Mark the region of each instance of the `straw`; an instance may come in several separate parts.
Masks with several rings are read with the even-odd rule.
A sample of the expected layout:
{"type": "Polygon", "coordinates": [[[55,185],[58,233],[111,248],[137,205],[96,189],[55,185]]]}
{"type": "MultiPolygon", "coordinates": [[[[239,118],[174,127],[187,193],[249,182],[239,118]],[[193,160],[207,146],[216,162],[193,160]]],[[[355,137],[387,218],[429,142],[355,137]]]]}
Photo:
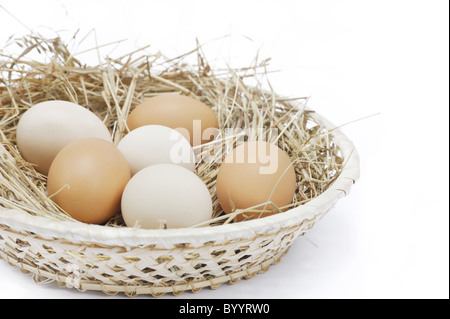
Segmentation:
{"type": "MultiPolygon", "coordinates": [[[[80,60],[83,52],[96,51],[111,43],[72,53],[68,45],[59,37],[49,39],[34,33],[20,38],[11,38],[9,46],[21,47],[22,53],[14,55],[5,52],[8,47],[0,53],[0,205],[23,210],[33,215],[44,216],[57,220],[74,220],[51,201],[46,190],[46,177],[38,173],[33,166],[22,158],[15,144],[16,128],[21,115],[28,109],[39,102],[56,99],[70,101],[84,106],[101,118],[110,130],[116,145],[127,133],[126,119],[129,114],[143,99],[162,94],[183,94],[197,99],[209,105],[218,117],[221,134],[215,141],[194,148],[200,160],[196,166],[196,173],[207,185],[213,200],[213,216],[207,224],[211,226],[233,222],[233,216],[247,212],[254,212],[255,207],[237,211],[226,217],[218,202],[215,189],[215,182],[221,160],[231,149],[246,139],[251,140],[261,137],[277,145],[290,155],[297,177],[297,189],[292,203],[285,207],[275,207],[268,197],[264,212],[269,209],[267,205],[280,212],[304,204],[322,194],[338,176],[343,166],[343,160],[333,140],[333,133],[314,122],[311,115],[314,111],[307,109],[308,97],[293,98],[280,96],[274,92],[268,79],[269,69],[268,59],[255,58],[252,65],[238,68],[212,68],[203,51],[203,45],[197,42],[195,49],[174,58],[165,57],[161,52],[148,53],[148,45],[116,58],[106,57],[96,65],[87,65],[80,60]],[[41,62],[28,58],[30,54],[38,52],[42,58],[41,62]],[[198,65],[188,64],[186,59],[196,57],[198,65]],[[241,132],[230,136],[226,132],[240,128],[241,132]],[[275,136],[271,135],[274,128],[279,133],[275,136]],[[248,133],[245,137],[242,132],[248,133]]],[[[113,227],[125,226],[120,216],[116,216],[105,225],[113,227]]],[[[120,40],[112,43],[116,45],[124,41],[120,40]]]]}

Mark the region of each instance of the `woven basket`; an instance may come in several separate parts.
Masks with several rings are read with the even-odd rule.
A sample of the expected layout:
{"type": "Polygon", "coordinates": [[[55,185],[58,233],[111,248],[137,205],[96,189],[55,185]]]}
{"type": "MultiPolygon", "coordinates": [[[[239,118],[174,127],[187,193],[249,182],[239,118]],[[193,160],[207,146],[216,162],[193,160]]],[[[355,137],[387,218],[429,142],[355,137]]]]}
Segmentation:
{"type": "MultiPolygon", "coordinates": [[[[82,291],[97,290],[110,294],[123,293],[129,296],[144,294],[160,296],[166,293],[179,294],[187,290],[196,292],[206,287],[216,288],[225,283],[234,283],[243,278],[248,278],[265,271],[285,254],[295,239],[304,234],[330,210],[340,198],[348,194],[352,185],[359,176],[359,159],[353,145],[341,131],[333,130],[333,136],[345,162],[344,168],[333,184],[323,193],[308,203],[279,214],[254,220],[211,227],[156,230],[137,230],[125,227],[110,227],[55,220],[30,214],[20,210],[0,208],[0,257],[27,273],[31,273],[37,282],[55,281],[62,287],[74,287],[82,291]]],[[[312,117],[328,130],[336,127],[315,112],[312,117]]]]}

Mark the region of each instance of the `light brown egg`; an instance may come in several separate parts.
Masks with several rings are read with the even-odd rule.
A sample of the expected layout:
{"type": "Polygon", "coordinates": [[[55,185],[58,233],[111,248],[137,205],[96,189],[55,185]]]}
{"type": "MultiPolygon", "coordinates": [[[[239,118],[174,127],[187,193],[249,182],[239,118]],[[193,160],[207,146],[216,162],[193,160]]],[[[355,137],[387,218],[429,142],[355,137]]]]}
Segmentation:
{"type": "Polygon", "coordinates": [[[62,149],[54,159],[50,168],[47,184],[48,192],[53,201],[76,220],[87,223],[100,224],[111,218],[119,212],[122,193],[131,177],[130,168],[125,158],[114,144],[101,139],[93,138],[86,138],[73,142],[62,149]]]}
{"type": "Polygon", "coordinates": [[[250,211],[236,216],[235,221],[239,221],[272,215],[278,212],[271,204],[265,204],[270,200],[279,208],[289,205],[293,200],[296,189],[296,174],[290,158],[288,154],[275,145],[267,142],[257,141],[259,142],[246,142],[240,145],[227,155],[219,170],[216,182],[216,190],[219,202],[222,208],[226,213],[230,213],[238,209],[245,209],[255,207],[250,211]]]}
{"type": "Polygon", "coordinates": [[[193,147],[194,146],[212,141],[217,134],[219,125],[218,120],[214,112],[207,105],[200,101],[190,97],[174,94],[166,94],[153,97],[144,101],[133,110],[128,117],[127,124],[130,131],[142,126],[149,125],[161,125],[176,129],[188,139],[193,147]]]}

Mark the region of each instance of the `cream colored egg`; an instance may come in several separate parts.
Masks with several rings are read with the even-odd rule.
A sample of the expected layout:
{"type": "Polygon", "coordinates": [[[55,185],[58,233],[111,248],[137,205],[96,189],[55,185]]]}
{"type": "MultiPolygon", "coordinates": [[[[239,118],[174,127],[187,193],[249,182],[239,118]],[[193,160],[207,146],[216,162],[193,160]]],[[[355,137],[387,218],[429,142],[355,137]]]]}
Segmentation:
{"type": "Polygon", "coordinates": [[[69,144],[77,140],[84,138],[100,138],[112,143],[112,139],[109,131],[102,121],[92,112],[81,106],[71,102],[54,100],[39,103],[33,106],[23,114],[18,124],[17,131],[17,145],[23,158],[29,162],[36,165],[36,170],[47,175],[52,162],[59,151],[69,144]]]}
{"type": "Polygon", "coordinates": [[[212,214],[212,203],[211,196],[206,186],[198,176],[189,170],[180,166],[171,164],[156,164],[143,169],[131,178],[124,190],[121,203],[123,219],[128,227],[139,227],[147,229],[170,228],[179,228],[192,226],[210,219],[212,214]]]}
{"type": "Polygon", "coordinates": [[[165,126],[157,125],[148,125],[137,128],[126,135],[117,146],[127,160],[130,166],[133,175],[142,169],[154,164],[172,164],[179,165],[191,171],[195,170],[195,157],[194,152],[189,142],[184,136],[174,129],[165,126]]]}

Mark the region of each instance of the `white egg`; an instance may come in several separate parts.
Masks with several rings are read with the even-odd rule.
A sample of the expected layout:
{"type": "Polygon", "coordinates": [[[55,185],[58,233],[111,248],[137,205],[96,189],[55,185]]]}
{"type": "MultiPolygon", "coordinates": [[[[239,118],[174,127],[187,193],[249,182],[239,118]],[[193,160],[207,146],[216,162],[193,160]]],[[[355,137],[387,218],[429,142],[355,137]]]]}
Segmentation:
{"type": "Polygon", "coordinates": [[[210,219],[212,214],[212,203],[211,196],[204,182],[194,173],[189,170],[177,165],[169,164],[156,164],[143,169],[131,178],[124,190],[121,203],[122,215],[127,226],[132,227],[139,227],[147,229],[170,228],[179,228],[192,226],[210,219]]]}
{"type": "Polygon", "coordinates": [[[154,164],[174,164],[179,165],[191,171],[195,170],[195,156],[189,141],[179,132],[169,127],[158,125],[148,125],[134,129],[123,138],[117,146],[127,160],[131,169],[133,175],[142,169],[154,164]]]}
{"type": "Polygon", "coordinates": [[[33,106],[24,113],[19,121],[17,129],[17,146],[23,158],[29,162],[36,165],[36,170],[47,175],[52,161],[62,148],[75,141],[84,138],[99,138],[112,142],[112,138],[108,129],[102,121],[93,113],[87,109],[77,104],[65,101],[54,100],[39,103],[33,106]]]}

